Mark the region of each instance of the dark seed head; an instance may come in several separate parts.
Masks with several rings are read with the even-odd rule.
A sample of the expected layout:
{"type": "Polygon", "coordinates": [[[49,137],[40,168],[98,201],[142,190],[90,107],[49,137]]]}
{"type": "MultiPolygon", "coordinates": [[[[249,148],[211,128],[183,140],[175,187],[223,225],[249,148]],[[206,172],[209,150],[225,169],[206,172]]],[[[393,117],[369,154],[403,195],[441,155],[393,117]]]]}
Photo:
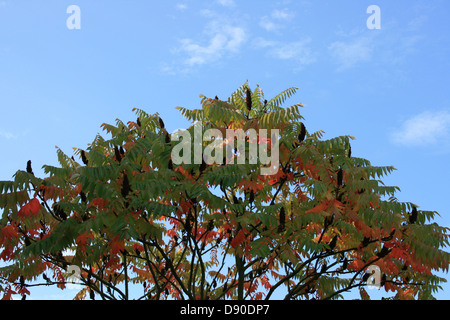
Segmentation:
{"type": "Polygon", "coordinates": [[[300,132],[298,136],[299,143],[300,142],[301,142],[305,139],[306,135],[306,129],[304,124],[302,122],[300,125],[300,132]]]}
{"type": "Polygon", "coordinates": [[[118,147],[116,146],[115,145],[114,149],[116,161],[118,161],[120,164],[122,157],[122,156],[120,152],[118,147]]]}
{"type": "Polygon", "coordinates": [[[28,160],[27,163],[26,171],[31,174],[34,174],[32,170],[31,164],[31,160],[28,160]]]}
{"type": "Polygon", "coordinates": [[[341,168],[340,168],[337,173],[337,183],[339,186],[342,185],[343,179],[343,172],[341,168]]]}
{"type": "Polygon", "coordinates": [[[165,128],[164,122],[163,121],[161,117],[158,117],[158,121],[161,129],[165,128]]]}
{"type": "Polygon", "coordinates": [[[168,144],[169,144],[171,140],[170,136],[166,131],[165,136],[165,143],[168,144]]]}
{"type": "Polygon", "coordinates": [[[125,172],[123,179],[122,187],[121,192],[122,196],[125,198],[127,197],[131,189],[130,186],[127,174],[125,172]]]}
{"type": "Polygon", "coordinates": [[[246,106],[248,111],[251,111],[252,107],[252,105],[251,92],[249,88],[247,88],[246,91],[246,106]]]}
{"type": "Polygon", "coordinates": [[[81,156],[82,160],[85,165],[88,165],[88,160],[86,156],[86,154],[84,150],[81,150],[81,156]]]}
{"type": "Polygon", "coordinates": [[[413,205],[412,211],[409,217],[409,222],[410,224],[414,224],[417,220],[418,212],[417,213],[417,208],[414,206],[413,205]]]}
{"type": "Polygon", "coordinates": [[[82,190],[80,193],[80,197],[82,201],[82,202],[86,203],[87,199],[85,194],[82,190]]]}
{"type": "Polygon", "coordinates": [[[250,192],[249,198],[249,202],[252,203],[253,203],[254,199],[255,199],[255,195],[252,189],[250,192]]]}

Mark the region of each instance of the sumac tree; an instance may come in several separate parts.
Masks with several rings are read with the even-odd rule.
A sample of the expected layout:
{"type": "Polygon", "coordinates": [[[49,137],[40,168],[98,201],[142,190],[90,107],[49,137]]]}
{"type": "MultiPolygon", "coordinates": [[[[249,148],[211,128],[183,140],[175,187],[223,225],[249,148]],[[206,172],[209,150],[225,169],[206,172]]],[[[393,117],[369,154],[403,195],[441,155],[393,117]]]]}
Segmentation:
{"type": "MultiPolygon", "coordinates": [[[[284,109],[281,105],[297,91],[291,87],[267,101],[258,85],[253,91],[247,82],[226,100],[201,96],[201,109],[178,108],[183,116],[202,125],[202,130],[251,129],[279,129],[279,150],[270,150],[270,138],[257,137],[257,143],[266,144],[270,152],[279,152],[279,170],[273,175],[261,175],[261,159],[243,164],[219,163],[173,163],[172,150],[179,142],[172,139],[159,115],[136,109],[137,119],[126,124],[118,119],[115,125],[103,124],[107,139],[99,134],[85,150],[77,149],[72,157],[56,150],[60,166],[44,166],[45,178],[34,176],[31,161],[15,174],[12,181],[0,181],[0,207],[3,211],[0,223],[0,290],[5,300],[16,294],[26,297],[35,285],[67,287],[73,265],[80,271],[78,289],[74,298],[137,299],[337,299],[350,289],[359,288],[362,298],[370,297],[365,289],[371,265],[380,269],[380,286],[396,299],[431,299],[444,280],[435,275],[436,271],[448,271],[449,254],[443,250],[448,244],[449,230],[432,222],[436,212],[420,210],[417,204],[399,201],[394,197],[399,188],[384,185],[380,179],[395,168],[373,166],[368,160],[351,155],[351,135],[322,140],[322,132],[308,132],[300,112],[301,103],[284,109]]],[[[241,151],[248,157],[248,145],[241,151]]],[[[201,151],[211,142],[203,141],[201,151]]],[[[230,141],[218,141],[225,147],[230,141]]]]}

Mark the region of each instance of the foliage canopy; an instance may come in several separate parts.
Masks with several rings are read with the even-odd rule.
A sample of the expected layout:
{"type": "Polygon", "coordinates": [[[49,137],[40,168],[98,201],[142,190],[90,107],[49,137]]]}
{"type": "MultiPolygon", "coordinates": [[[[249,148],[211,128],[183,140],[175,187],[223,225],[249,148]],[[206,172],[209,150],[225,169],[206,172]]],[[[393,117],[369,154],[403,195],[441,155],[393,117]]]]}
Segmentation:
{"type": "MultiPolygon", "coordinates": [[[[282,104],[295,93],[298,88],[289,88],[267,101],[259,85],[252,91],[247,81],[225,101],[201,96],[201,109],[177,108],[189,120],[201,122],[203,129],[279,129],[280,170],[273,176],[260,175],[261,164],[189,164],[173,165],[170,153],[177,142],[172,141],[160,116],[136,108],[137,120],[126,123],[117,120],[115,125],[102,124],[108,138],[98,135],[86,150],[74,149],[81,162],[57,149],[60,166],[44,166],[45,178],[34,176],[30,161],[25,170],[18,170],[11,181],[0,181],[0,207],[3,211],[0,223],[0,259],[4,265],[0,270],[0,291],[6,300],[14,294],[28,295],[33,286],[50,285],[66,288],[73,265],[80,270],[78,290],[74,298],[138,299],[336,299],[351,288],[359,288],[362,299],[370,298],[365,289],[369,266],[377,266],[381,272],[380,285],[396,299],[431,299],[444,280],[432,273],[441,270],[448,271],[449,254],[443,250],[449,243],[449,230],[432,222],[437,212],[419,210],[418,204],[398,201],[395,197],[398,187],[387,186],[379,179],[395,169],[391,166],[372,166],[368,160],[351,156],[351,135],[322,140],[322,132],[307,132],[300,113],[301,103],[283,109],[282,104]]],[[[268,143],[263,138],[258,143],[268,143]]]]}

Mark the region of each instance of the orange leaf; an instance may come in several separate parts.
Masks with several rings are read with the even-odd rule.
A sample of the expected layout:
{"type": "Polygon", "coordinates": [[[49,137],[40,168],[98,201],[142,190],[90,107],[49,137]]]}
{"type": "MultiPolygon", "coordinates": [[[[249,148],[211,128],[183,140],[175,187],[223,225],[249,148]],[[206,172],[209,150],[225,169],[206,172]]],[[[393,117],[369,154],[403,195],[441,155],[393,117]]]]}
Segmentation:
{"type": "Polygon", "coordinates": [[[267,291],[268,290],[272,287],[272,286],[269,281],[268,277],[264,275],[259,279],[261,279],[261,283],[267,291]]]}
{"type": "Polygon", "coordinates": [[[357,271],[362,269],[364,266],[365,265],[363,261],[358,259],[353,260],[348,266],[348,269],[357,271]]]}
{"type": "Polygon", "coordinates": [[[17,238],[18,229],[16,226],[12,225],[6,225],[1,231],[2,237],[5,239],[10,240],[16,238],[17,238]]]}
{"type": "Polygon", "coordinates": [[[240,245],[244,242],[245,238],[245,236],[244,229],[241,229],[238,233],[233,239],[230,244],[233,248],[234,248],[239,245],[240,245]]]}
{"type": "Polygon", "coordinates": [[[59,187],[51,186],[40,185],[40,190],[42,193],[45,201],[52,200],[56,201],[59,197],[60,198],[62,199],[64,195],[64,191],[59,187]]]}
{"type": "Polygon", "coordinates": [[[113,254],[115,254],[119,253],[119,252],[124,250],[125,245],[124,241],[120,240],[119,237],[120,236],[115,236],[113,240],[112,241],[110,246],[113,254]]]}
{"type": "Polygon", "coordinates": [[[133,249],[135,250],[142,251],[140,252],[144,251],[144,247],[138,243],[133,243],[133,249]]]}
{"type": "Polygon", "coordinates": [[[12,294],[16,294],[16,292],[14,291],[9,287],[6,291],[3,297],[2,296],[2,300],[12,300],[12,294]]]}
{"type": "Polygon", "coordinates": [[[76,242],[77,244],[84,253],[84,251],[85,247],[89,238],[93,238],[91,231],[87,231],[77,237],[76,242]]]}
{"type": "Polygon", "coordinates": [[[31,201],[26,204],[19,210],[18,215],[20,217],[29,217],[38,213],[40,209],[40,203],[38,199],[37,198],[33,198],[31,201]]]}
{"type": "Polygon", "coordinates": [[[317,205],[313,208],[305,212],[308,213],[320,213],[324,211],[329,207],[329,203],[327,202],[323,202],[317,205]]]}
{"type": "Polygon", "coordinates": [[[95,207],[99,210],[101,211],[102,210],[107,206],[108,202],[108,200],[101,198],[95,198],[89,202],[89,207],[95,207]]]}

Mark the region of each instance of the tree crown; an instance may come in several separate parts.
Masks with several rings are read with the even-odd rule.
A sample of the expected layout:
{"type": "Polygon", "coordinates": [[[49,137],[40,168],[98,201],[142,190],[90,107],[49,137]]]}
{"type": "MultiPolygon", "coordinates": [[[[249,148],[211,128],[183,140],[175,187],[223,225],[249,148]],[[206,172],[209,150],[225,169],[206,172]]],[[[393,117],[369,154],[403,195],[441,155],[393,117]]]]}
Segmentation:
{"type": "MultiPolygon", "coordinates": [[[[362,298],[370,297],[364,287],[369,283],[379,285],[399,299],[415,298],[431,299],[443,280],[432,271],[448,270],[449,254],[442,249],[448,245],[449,230],[432,222],[437,212],[421,210],[415,203],[398,201],[395,197],[398,187],[387,186],[379,179],[395,170],[393,166],[373,166],[368,160],[351,155],[351,135],[322,140],[322,131],[308,132],[300,112],[301,103],[283,109],[282,104],[295,93],[298,88],[289,88],[267,101],[259,85],[252,91],[247,81],[225,101],[201,95],[201,108],[192,110],[178,107],[182,115],[200,126],[202,136],[211,138],[200,142],[201,162],[195,161],[196,145],[188,145],[191,161],[173,163],[173,151],[179,143],[167,130],[161,117],[136,108],[137,121],[101,125],[109,137],[98,135],[86,150],[74,149],[78,161],[57,149],[60,166],[44,166],[45,178],[35,177],[29,160],[26,169],[17,171],[12,181],[0,181],[0,206],[3,210],[0,226],[0,258],[7,265],[0,269],[0,290],[7,299],[14,294],[27,295],[33,286],[53,284],[64,290],[70,282],[70,271],[77,270],[78,292],[74,298],[97,297],[105,299],[129,299],[132,295],[140,299],[269,299],[282,292],[282,299],[336,299],[351,288],[359,288],[362,298]],[[263,175],[261,170],[267,165],[260,154],[250,158],[252,143],[278,155],[275,174],[263,175]],[[204,155],[227,154],[231,145],[232,157],[242,155],[246,161],[235,165],[224,160],[206,164],[204,155]],[[244,134],[243,144],[239,148],[224,137],[227,130],[241,130],[244,134]],[[277,135],[264,136],[261,129],[278,130],[277,135]],[[222,133],[222,137],[210,137],[211,128],[222,133]]],[[[195,136],[195,124],[185,131],[195,136]]]]}

